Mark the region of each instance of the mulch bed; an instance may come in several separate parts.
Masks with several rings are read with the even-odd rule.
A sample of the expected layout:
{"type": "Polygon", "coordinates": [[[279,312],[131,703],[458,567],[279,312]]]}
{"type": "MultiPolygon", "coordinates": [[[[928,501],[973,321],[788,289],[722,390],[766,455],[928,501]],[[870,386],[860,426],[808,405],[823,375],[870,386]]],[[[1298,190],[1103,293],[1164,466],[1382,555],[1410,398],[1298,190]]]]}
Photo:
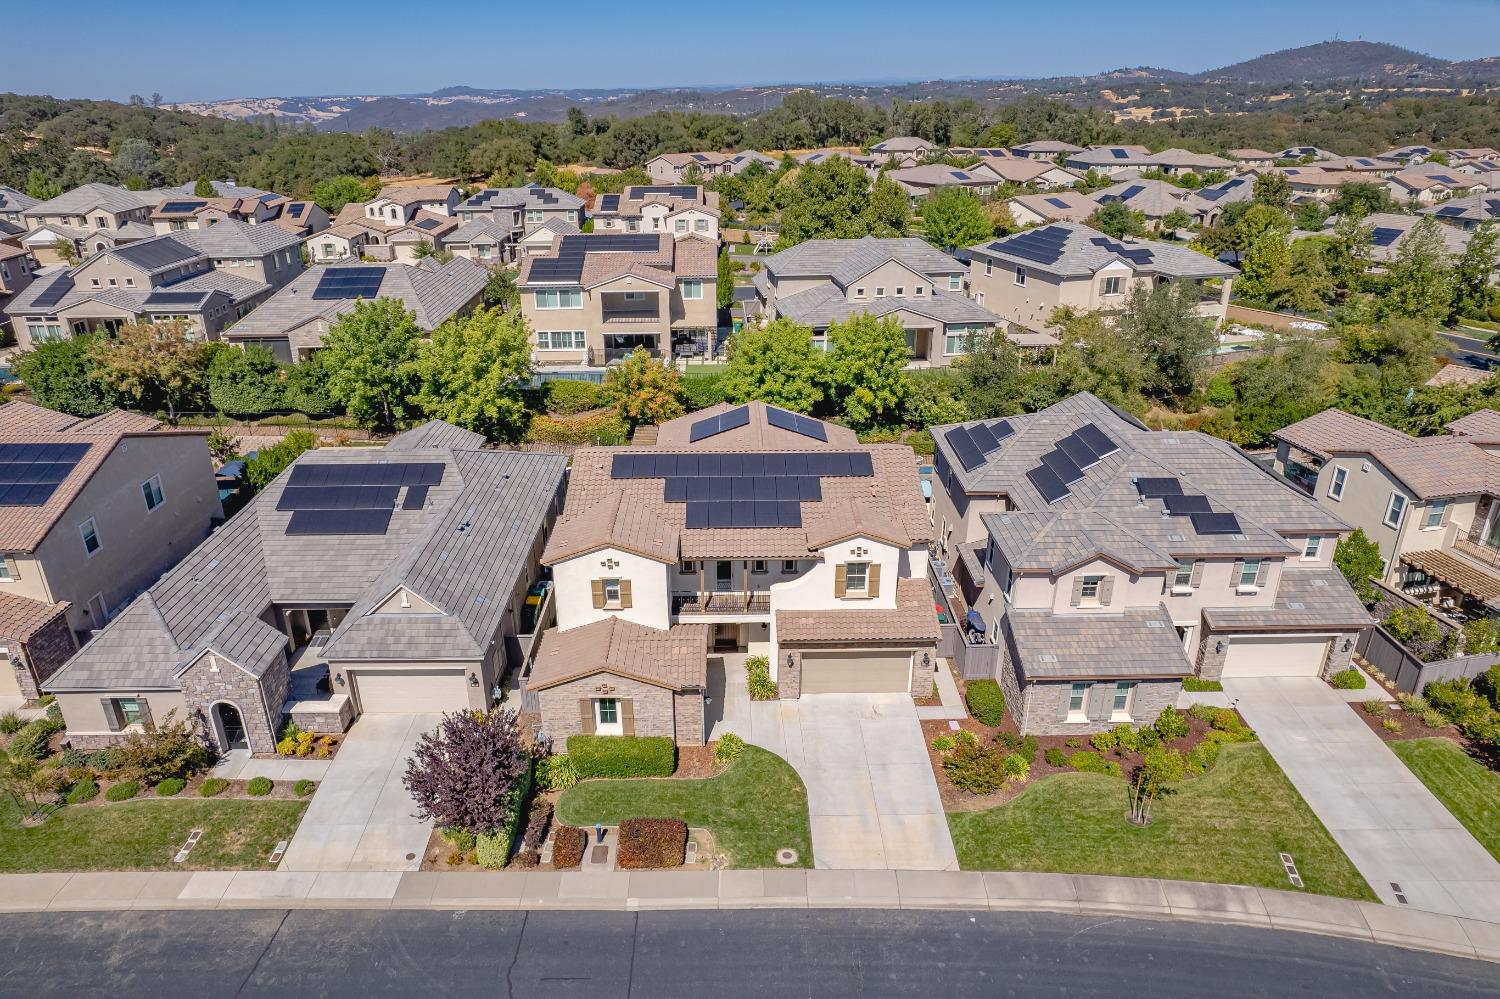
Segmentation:
{"type": "Polygon", "coordinates": [[[268,753],[253,753],[251,758],[267,760],[282,759],[330,760],[336,756],[345,738],[345,734],[320,734],[315,741],[314,751],[306,757],[286,756],[274,752],[268,753]],[[326,756],[318,755],[317,744],[326,738],[331,740],[330,753],[326,756]]]}
{"type": "Polygon", "coordinates": [[[1398,706],[1388,708],[1383,715],[1372,715],[1365,710],[1361,702],[1349,702],[1350,708],[1366,723],[1367,727],[1384,741],[1391,742],[1431,737],[1442,737],[1468,748],[1468,743],[1450,723],[1438,728],[1431,728],[1423,722],[1420,715],[1406,712],[1398,706]],[[1398,732],[1388,731],[1383,724],[1388,719],[1393,719],[1400,723],[1402,729],[1398,732]]]}
{"type": "MultiPolygon", "coordinates": [[[[163,798],[157,794],[153,786],[143,786],[141,791],[133,798],[125,800],[132,801],[145,799],[156,800],[193,799],[210,800],[239,799],[256,801],[277,800],[311,800],[312,794],[300,799],[295,793],[295,781],[274,781],[271,793],[263,796],[252,796],[247,793],[248,780],[231,780],[223,791],[209,799],[201,799],[200,787],[212,774],[200,774],[189,780],[183,790],[176,795],[163,798]]],[[[105,796],[110,788],[125,781],[102,778],[97,780],[101,792],[89,801],[68,805],[69,809],[116,805],[124,802],[109,802],[105,796]]]]}
{"type": "Polygon", "coordinates": [[[716,743],[702,746],[679,746],[677,754],[677,767],[671,777],[676,778],[708,778],[716,776],[724,772],[728,768],[714,759],[714,748],[716,743]]]}

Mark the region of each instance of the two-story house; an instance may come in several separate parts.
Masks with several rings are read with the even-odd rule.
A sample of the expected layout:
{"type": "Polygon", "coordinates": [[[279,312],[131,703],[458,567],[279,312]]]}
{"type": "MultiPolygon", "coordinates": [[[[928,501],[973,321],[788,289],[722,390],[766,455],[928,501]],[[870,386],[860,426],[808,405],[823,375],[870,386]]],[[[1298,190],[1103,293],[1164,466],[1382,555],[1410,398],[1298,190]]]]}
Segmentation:
{"type": "Polygon", "coordinates": [[[1492,224],[1500,223],[1500,194],[1487,193],[1449,199],[1439,204],[1418,208],[1418,214],[1435,216],[1439,221],[1461,229],[1471,231],[1487,223],[1492,224]]]}
{"type": "Polygon", "coordinates": [[[537,561],[547,527],[561,506],[564,456],[481,450],[481,436],[444,424],[428,424],[394,438],[376,454],[366,447],[310,450],[130,605],[42,686],[57,697],[72,746],[90,748],[119,742],[142,725],[175,710],[198,723],[204,741],[222,751],[272,752],[286,716],[310,732],[341,732],[358,714],[484,710],[502,695],[505,670],[529,650],[546,608],[537,561]],[[528,604],[532,592],[543,593],[543,607],[528,604]]]}
{"type": "Polygon", "coordinates": [[[476,193],[461,203],[455,211],[461,225],[446,237],[444,244],[456,254],[486,264],[515,261],[518,256],[548,249],[554,236],[579,233],[586,219],[585,200],[563,190],[530,184],[519,188],[487,188],[476,193]]]}
{"type": "Polygon", "coordinates": [[[755,402],[739,406],[723,404],[662,424],[654,447],[582,448],[574,456],[566,505],[542,555],[556,585],[557,627],[545,633],[522,686],[538,702],[545,734],[556,742],[583,733],[670,736],[685,745],[705,741],[704,697],[724,657],[767,656],[780,698],[830,692],[900,692],[925,697],[932,689],[938,631],[930,591],[924,578],[930,530],[912,450],[902,445],[860,445],[853,431],[755,402]]]}
{"type": "Polygon", "coordinates": [[[1040,191],[1048,191],[1069,188],[1081,182],[1083,177],[1078,173],[1044,160],[1035,160],[1019,156],[996,157],[988,155],[981,151],[979,165],[988,168],[1004,182],[1028,186],[1040,191]]]}
{"type": "Polygon", "coordinates": [[[685,351],[700,352],[707,350],[717,325],[717,243],[697,236],[675,237],[667,233],[557,235],[549,252],[525,257],[517,281],[524,315],[535,336],[536,364],[601,369],[642,347],[654,357],[667,359],[685,351]]]}
{"type": "Polygon", "coordinates": [[[900,136],[885,139],[870,146],[870,156],[879,165],[891,165],[898,168],[906,168],[915,166],[935,152],[938,148],[936,144],[921,138],[909,136],[900,136]]]}
{"type": "Polygon", "coordinates": [[[999,318],[964,294],[964,264],[917,238],[864,238],[853,240],[808,240],[766,258],[753,280],[760,312],[770,319],[783,316],[812,329],[814,346],[828,350],[827,328],[863,313],[899,319],[906,331],[912,365],[945,367],[955,357],[968,352],[977,340],[990,335],[999,318]]]}
{"type": "Polygon", "coordinates": [[[1324,676],[1348,665],[1355,636],[1370,619],[1333,563],[1333,550],[1348,524],[1262,469],[1232,444],[1194,432],[1154,432],[1090,395],[1080,394],[1034,414],[932,429],[936,449],[932,510],[939,554],[954,572],[956,613],[976,643],[997,645],[996,676],[1023,733],[1086,734],[1120,724],[1149,725],[1165,706],[1175,705],[1183,677],[1324,676]]]}
{"type": "Polygon", "coordinates": [[[1079,312],[1121,309],[1133,289],[1167,283],[1190,286],[1199,298],[1197,313],[1217,325],[1223,322],[1236,269],[1179,244],[1132,238],[1116,240],[1082,224],[1056,223],[970,247],[969,294],[981,305],[1002,318],[1031,328],[1042,329],[1055,308],[1067,306],[1079,312]]]}
{"type": "Polygon", "coordinates": [[[1254,178],[1247,176],[1236,176],[1220,183],[1189,192],[1183,200],[1184,207],[1194,217],[1194,221],[1201,225],[1215,225],[1220,219],[1228,205],[1254,200],[1254,178]]]}
{"type": "Polygon", "coordinates": [[[1068,155],[1065,161],[1067,167],[1084,174],[1091,170],[1101,174],[1112,175],[1128,170],[1140,170],[1149,167],[1150,150],[1141,145],[1114,145],[1110,146],[1094,146],[1068,155]]]}
{"type": "Polygon", "coordinates": [[[377,197],[368,202],[347,204],[337,214],[329,227],[316,233],[305,242],[309,259],[318,264],[366,257],[374,260],[411,262],[416,259],[416,247],[425,241],[434,249],[443,249],[446,237],[460,225],[455,212],[460,200],[459,188],[449,185],[384,188],[377,197]]]}
{"type": "Polygon", "coordinates": [[[1189,173],[1199,175],[1214,172],[1229,172],[1236,168],[1236,161],[1211,154],[1200,153],[1174,147],[1149,155],[1143,165],[1145,169],[1158,170],[1168,175],[1179,176],[1189,173]]]}
{"type": "Polygon", "coordinates": [[[304,267],[298,235],[278,226],[227,220],[201,229],[185,230],[119,245],[91,255],[71,269],[59,264],[38,270],[30,284],[5,306],[23,348],[42,341],[102,330],[113,331],[126,323],[182,321],[192,335],[217,339],[220,333],[302,272],[304,267]]]}
{"type": "Polygon", "coordinates": [[[900,186],[914,202],[924,198],[941,187],[958,187],[969,191],[979,197],[988,198],[1004,180],[996,171],[983,163],[961,169],[940,163],[898,168],[887,171],[885,175],[900,186]]]}
{"type": "Polygon", "coordinates": [[[658,185],[679,185],[692,182],[695,176],[699,180],[720,176],[737,175],[756,162],[773,171],[779,166],[775,159],[753,149],[727,153],[710,151],[661,154],[645,162],[644,168],[652,183],[658,185]]]}
{"type": "Polygon", "coordinates": [[[12,337],[16,335],[7,310],[14,297],[29,285],[38,266],[36,260],[29,251],[20,246],[0,241],[0,333],[10,329],[12,337]]]}
{"type": "Polygon", "coordinates": [[[678,238],[689,235],[712,240],[718,240],[720,219],[719,194],[695,185],[630,185],[619,194],[601,194],[596,199],[593,211],[596,232],[652,233],[667,232],[678,238]]]}
{"type": "Polygon", "coordinates": [[[117,246],[147,238],[155,234],[150,221],[151,210],[162,198],[161,192],[149,191],[136,192],[105,183],[88,183],[21,211],[22,222],[28,231],[22,243],[41,263],[53,263],[62,260],[55,247],[60,240],[72,243],[76,257],[85,257],[117,246]]]}
{"type": "Polygon", "coordinates": [[[1140,215],[1148,222],[1158,226],[1166,216],[1176,211],[1187,211],[1186,198],[1190,192],[1161,180],[1147,178],[1119,182],[1096,192],[1091,197],[1097,207],[1119,202],[1140,215]]]}
{"type": "Polygon", "coordinates": [[[7,186],[0,185],[0,243],[11,242],[19,246],[21,237],[27,232],[27,226],[23,219],[23,212],[40,203],[39,199],[32,198],[22,192],[7,186]]]}
{"type": "Polygon", "coordinates": [[[0,659],[0,697],[38,697],[38,685],[52,675],[77,647],[205,537],[222,512],[205,430],[162,430],[153,418],[117,411],[85,420],[15,400],[0,408],[0,659]]]}
{"type": "Polygon", "coordinates": [[[1418,438],[1336,409],[1330,409],[1277,431],[1276,471],[1378,544],[1384,564],[1383,583],[1450,610],[1460,606],[1479,613],[1500,613],[1500,449],[1500,413],[1482,409],[1449,425],[1450,435],[1418,438]]]}
{"type": "Polygon", "coordinates": [[[1082,147],[1066,142],[1055,140],[1039,140],[1034,142],[1022,143],[1011,147],[1011,151],[1017,155],[1034,160],[1054,161],[1059,155],[1066,157],[1084,151],[1082,147]]]}
{"type": "Polygon", "coordinates": [[[1075,191],[1059,190],[1046,193],[1016,195],[1007,202],[1007,207],[1015,223],[1022,227],[1041,225],[1052,222],[1084,222],[1100,207],[1091,196],[1075,191]]]}

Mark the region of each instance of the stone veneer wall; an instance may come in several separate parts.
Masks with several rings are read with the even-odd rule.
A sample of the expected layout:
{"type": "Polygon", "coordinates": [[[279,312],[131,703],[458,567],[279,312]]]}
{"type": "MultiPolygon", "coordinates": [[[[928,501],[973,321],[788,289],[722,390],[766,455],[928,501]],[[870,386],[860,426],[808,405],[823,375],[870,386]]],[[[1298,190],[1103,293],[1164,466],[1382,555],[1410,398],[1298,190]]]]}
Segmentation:
{"type": "Polygon", "coordinates": [[[204,655],[178,679],[189,709],[201,716],[204,735],[209,744],[222,753],[224,747],[217,745],[217,736],[210,712],[216,702],[231,702],[239,710],[254,753],[274,753],[276,738],[281,728],[281,710],[289,684],[289,668],[283,655],[258,679],[222,657],[218,657],[218,672],[213,672],[209,655],[204,655]],[[275,717],[268,716],[266,704],[275,705],[275,717]]]}
{"type": "MultiPolygon", "coordinates": [[[[1088,722],[1072,723],[1064,721],[1065,711],[1071,691],[1071,682],[1037,682],[1027,686],[1024,708],[1017,716],[1022,733],[1038,735],[1085,735],[1107,730],[1121,723],[1110,720],[1114,681],[1092,684],[1084,703],[1090,715],[1088,722]]],[[[1164,708],[1175,705],[1182,683],[1174,679],[1142,681],[1136,685],[1131,708],[1131,725],[1137,728],[1154,722],[1164,708]]]]}
{"type": "MultiPolygon", "coordinates": [[[[1201,643],[1198,661],[1198,675],[1205,680],[1221,679],[1230,643],[1234,637],[1254,637],[1252,633],[1210,631],[1205,634],[1201,643]],[[1224,651],[1218,652],[1215,647],[1220,639],[1225,643],[1224,651]]],[[[1334,634],[1320,676],[1325,681],[1335,673],[1349,667],[1358,635],[1358,631],[1346,631],[1334,634]],[[1347,652],[1343,648],[1346,641],[1351,645],[1347,652]]]]}
{"type": "Polygon", "coordinates": [[[702,692],[684,692],[673,696],[676,729],[675,738],[678,745],[695,746],[703,745],[706,740],[706,727],[704,697],[702,692]]]}
{"type": "MultiPolygon", "coordinates": [[[[552,741],[555,751],[562,752],[569,736],[582,733],[580,701],[603,697],[613,697],[632,702],[633,734],[639,736],[664,736],[676,738],[676,715],[673,691],[637,680],[609,675],[596,675],[537,691],[544,735],[552,741]]],[[[701,695],[697,742],[702,742],[701,695]]]]}
{"type": "Polygon", "coordinates": [[[778,695],[779,699],[795,699],[801,696],[802,652],[782,647],[780,651],[782,657],[776,668],[778,695]],[[788,665],[787,656],[792,659],[788,665]]]}
{"type": "Polygon", "coordinates": [[[340,734],[346,731],[353,719],[353,701],[347,694],[329,696],[327,700],[292,702],[284,710],[300,729],[320,734],[340,734]]]}
{"type": "Polygon", "coordinates": [[[16,649],[22,664],[18,667],[6,666],[14,670],[21,693],[30,700],[41,697],[39,685],[59,669],[77,650],[76,640],[64,614],[59,614],[54,619],[32,634],[27,642],[21,643],[8,638],[0,638],[9,648],[16,649]]]}

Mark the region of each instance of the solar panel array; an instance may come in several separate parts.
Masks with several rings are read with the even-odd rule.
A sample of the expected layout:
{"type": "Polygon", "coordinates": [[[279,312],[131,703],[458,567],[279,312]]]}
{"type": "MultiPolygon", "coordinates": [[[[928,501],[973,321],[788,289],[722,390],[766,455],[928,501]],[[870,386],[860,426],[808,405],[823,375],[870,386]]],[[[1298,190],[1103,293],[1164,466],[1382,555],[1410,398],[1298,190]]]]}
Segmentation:
{"type": "Polygon", "coordinates": [[[1394,244],[1403,234],[1403,230],[1394,228],[1376,227],[1372,231],[1372,245],[1384,247],[1394,244]]]}
{"type": "Polygon", "coordinates": [[[1117,159],[1122,159],[1127,158],[1129,154],[1127,150],[1119,148],[1112,148],[1110,151],[1112,156],[1117,159]]]}
{"type": "Polygon", "coordinates": [[[952,171],[952,176],[957,179],[966,181],[971,179],[967,173],[955,170],[956,171],[952,171]]]}
{"type": "Polygon", "coordinates": [[[600,196],[599,211],[604,212],[617,212],[619,208],[620,194],[607,194],[600,196]]]}
{"type": "Polygon", "coordinates": [[[64,274],[58,276],[51,285],[36,295],[32,302],[32,307],[45,308],[51,308],[63,299],[73,288],[73,282],[69,276],[64,274]]]}
{"type": "Polygon", "coordinates": [[[999,449],[1003,441],[1014,434],[1014,429],[1008,421],[1003,419],[986,423],[979,423],[950,428],[944,436],[949,446],[966,471],[971,471],[984,463],[988,455],[999,449]]]}
{"type": "Polygon", "coordinates": [[[1060,258],[1070,231],[1054,226],[1047,226],[989,244],[989,249],[1045,264],[1053,264],[1060,258]]]}
{"type": "Polygon", "coordinates": [[[201,256],[200,252],[196,249],[169,237],[158,237],[120,246],[114,251],[117,256],[132,264],[151,270],[163,269],[201,256]]]}
{"type": "Polygon", "coordinates": [[[148,308],[194,305],[198,303],[209,293],[205,291],[152,291],[143,302],[143,307],[148,308]]]}
{"type": "Polygon", "coordinates": [[[1095,237],[1090,240],[1091,244],[1101,247],[1138,265],[1151,263],[1155,257],[1150,249],[1127,247],[1123,244],[1105,237],[1095,237]]]}
{"type": "Polygon", "coordinates": [[[1457,206],[1447,206],[1439,209],[1436,213],[1439,217],[1453,217],[1462,216],[1465,212],[1464,208],[1457,206]]]}
{"type": "Polygon", "coordinates": [[[770,425],[795,432],[803,436],[827,443],[827,435],[823,424],[819,421],[803,415],[767,405],[767,420],[770,425]]]}
{"type": "Polygon", "coordinates": [[[1040,456],[1040,464],[1026,473],[1027,478],[1050,505],[1071,495],[1071,485],[1083,479],[1087,470],[1104,458],[1119,451],[1118,445],[1092,423],[1087,423],[1056,442],[1054,449],[1040,456]]]}
{"type": "Polygon", "coordinates": [[[87,453],[90,446],[86,444],[65,444],[9,443],[0,445],[0,506],[40,506],[46,502],[87,453]]]}
{"type": "Polygon", "coordinates": [[[276,510],[293,512],[286,529],[286,535],[383,535],[387,529],[402,486],[408,490],[402,510],[421,510],[425,505],[428,489],[442,483],[445,465],[434,462],[384,462],[351,464],[301,464],[294,466],[276,506],[276,510]]]}
{"type": "Polygon", "coordinates": [[[427,218],[420,220],[414,225],[419,229],[428,230],[434,229],[443,224],[440,220],[427,218]]]}
{"type": "Polygon", "coordinates": [[[1140,477],[1134,482],[1141,498],[1161,498],[1166,511],[1171,516],[1185,516],[1189,518],[1196,533],[1201,535],[1238,534],[1241,529],[1236,517],[1231,513],[1213,511],[1211,501],[1205,496],[1197,494],[1184,494],[1180,480],[1174,477],[1140,477]]]}
{"type": "Polygon", "coordinates": [[[159,211],[164,214],[190,213],[205,206],[207,201],[197,200],[193,201],[170,201],[161,205],[159,211]]]}
{"type": "Polygon", "coordinates": [[[669,197],[688,200],[696,199],[698,194],[698,187],[691,185],[646,185],[631,187],[632,200],[641,200],[644,196],[655,195],[665,195],[669,197]]]}
{"type": "Polygon", "coordinates": [[[729,430],[744,426],[749,423],[749,413],[748,406],[740,406],[717,415],[697,421],[690,426],[690,442],[696,442],[729,430]]]}
{"type": "Polygon", "coordinates": [[[1115,195],[1104,195],[1099,198],[1101,202],[1115,201],[1124,202],[1128,201],[1135,196],[1145,190],[1144,185],[1132,185],[1115,195]]]}
{"type": "Polygon", "coordinates": [[[648,252],[658,250],[660,243],[658,236],[646,234],[605,234],[601,235],[570,235],[561,237],[556,255],[533,258],[528,279],[534,282],[577,283],[581,278],[587,252],[648,252]]]}
{"type": "Polygon", "coordinates": [[[338,267],[328,269],[322,276],[311,297],[315,300],[371,299],[375,298],[385,275],[385,269],[377,267],[338,267]]]}
{"type": "Polygon", "coordinates": [[[292,218],[300,218],[304,211],[306,206],[301,202],[291,204],[288,208],[288,215],[292,218]]]}
{"type": "Polygon", "coordinates": [[[1060,209],[1068,209],[1069,207],[1068,203],[1057,197],[1048,197],[1044,200],[1049,204],[1060,209]]]}

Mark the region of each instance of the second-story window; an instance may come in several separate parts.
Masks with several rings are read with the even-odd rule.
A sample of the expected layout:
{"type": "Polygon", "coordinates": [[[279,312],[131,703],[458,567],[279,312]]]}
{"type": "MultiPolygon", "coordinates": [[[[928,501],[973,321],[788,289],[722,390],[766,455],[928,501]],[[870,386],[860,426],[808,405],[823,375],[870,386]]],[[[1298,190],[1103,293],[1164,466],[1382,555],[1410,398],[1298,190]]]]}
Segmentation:
{"type": "Polygon", "coordinates": [[[609,608],[620,608],[622,604],[622,592],[621,579],[603,579],[603,585],[604,607],[609,608]]]}
{"type": "Polygon", "coordinates": [[[89,518],[80,527],[80,532],[86,555],[90,557],[100,549],[101,545],[97,530],[97,526],[94,518],[89,518]]]}
{"type": "Polygon", "coordinates": [[[1239,576],[1236,580],[1236,586],[1244,588],[1257,587],[1262,564],[1262,559],[1245,559],[1241,565],[1239,576]]]}
{"type": "Polygon", "coordinates": [[[1402,494],[1393,491],[1390,496],[1384,519],[1384,524],[1389,527],[1395,528],[1399,526],[1408,499],[1402,494]]]}
{"type": "Polygon", "coordinates": [[[783,560],[781,566],[781,570],[783,574],[794,574],[797,570],[797,562],[794,560],[783,560]]]}
{"type": "Polygon", "coordinates": [[[152,477],[141,485],[143,495],[147,511],[152,511],[163,503],[164,498],[159,475],[152,477]]]}
{"type": "Polygon", "coordinates": [[[1122,277],[1116,276],[1103,278],[1102,287],[1102,294],[1106,296],[1114,296],[1122,293],[1122,285],[1123,281],[1122,277]]]}
{"type": "Polygon", "coordinates": [[[1177,567],[1173,580],[1173,587],[1179,589],[1187,589],[1192,587],[1192,580],[1195,564],[1193,560],[1181,560],[1177,561],[1177,567]]]}
{"type": "Polygon", "coordinates": [[[688,232],[688,224],[686,219],[678,218],[675,222],[674,228],[676,232],[683,233],[688,232]]]}
{"type": "Polygon", "coordinates": [[[1024,267],[1016,267],[1015,270],[1014,284],[1017,286],[1025,286],[1026,282],[1026,271],[1024,267]]]}
{"type": "Polygon", "coordinates": [[[861,287],[856,287],[853,292],[853,298],[856,300],[861,300],[865,298],[865,288],[861,287]]]}
{"type": "Polygon", "coordinates": [[[686,280],[682,282],[682,297],[686,300],[701,300],[703,297],[703,281],[698,279],[686,280]]]}
{"type": "Polygon", "coordinates": [[[1097,606],[1100,602],[1100,596],[1104,577],[1100,575],[1089,575],[1082,577],[1080,592],[1081,604],[1087,606],[1097,606]]]}
{"type": "Polygon", "coordinates": [[[535,292],[536,307],[540,310],[559,309],[575,309],[582,308],[582,294],[581,289],[546,289],[535,292]]]}
{"type": "Polygon", "coordinates": [[[1322,536],[1310,536],[1305,541],[1302,558],[1305,560],[1314,560],[1318,558],[1320,553],[1322,540],[1322,536]]]}
{"type": "Polygon", "coordinates": [[[952,291],[962,290],[962,274],[951,274],[949,277],[948,288],[952,291]]]}
{"type": "Polygon", "coordinates": [[[985,276],[991,276],[993,272],[993,262],[987,258],[985,261],[985,276]]]}
{"type": "Polygon", "coordinates": [[[1337,501],[1341,500],[1347,480],[1347,472],[1346,468],[1335,466],[1330,482],[1328,492],[1330,498],[1337,501]]]}
{"type": "Polygon", "coordinates": [[[1424,523],[1424,529],[1433,529],[1441,527],[1448,503],[1447,499],[1435,500],[1428,506],[1424,523]]]}
{"type": "Polygon", "coordinates": [[[868,579],[869,563],[863,562],[851,562],[846,564],[846,584],[845,589],[846,595],[855,596],[864,596],[868,590],[868,579]]]}

